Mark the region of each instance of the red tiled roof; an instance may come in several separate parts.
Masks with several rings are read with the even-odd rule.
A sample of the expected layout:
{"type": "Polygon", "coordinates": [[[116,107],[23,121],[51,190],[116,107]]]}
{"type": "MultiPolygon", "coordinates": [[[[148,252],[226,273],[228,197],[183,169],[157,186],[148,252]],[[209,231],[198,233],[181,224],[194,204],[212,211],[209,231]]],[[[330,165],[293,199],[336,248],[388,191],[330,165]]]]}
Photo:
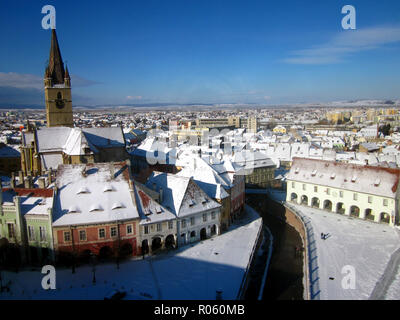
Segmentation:
{"type": "Polygon", "coordinates": [[[12,191],[13,191],[19,196],[27,196],[29,195],[33,197],[45,197],[45,198],[49,197],[53,197],[53,189],[45,189],[35,188],[31,189],[25,188],[14,188],[16,189],[8,188],[2,188],[3,192],[12,191]]]}

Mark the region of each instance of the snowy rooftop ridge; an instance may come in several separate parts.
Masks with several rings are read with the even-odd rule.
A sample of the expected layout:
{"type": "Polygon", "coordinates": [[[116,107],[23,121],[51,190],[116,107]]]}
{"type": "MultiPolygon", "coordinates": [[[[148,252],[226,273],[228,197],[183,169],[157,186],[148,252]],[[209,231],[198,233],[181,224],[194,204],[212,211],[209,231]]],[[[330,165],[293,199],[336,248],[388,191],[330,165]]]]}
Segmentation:
{"type": "Polygon", "coordinates": [[[352,164],[314,159],[294,158],[290,172],[288,174],[287,179],[290,180],[327,186],[329,187],[345,189],[363,193],[366,193],[393,198],[395,197],[398,187],[400,179],[400,170],[398,169],[352,164]],[[379,180],[379,183],[375,183],[379,180]],[[315,172],[318,174],[313,174],[315,172]]]}

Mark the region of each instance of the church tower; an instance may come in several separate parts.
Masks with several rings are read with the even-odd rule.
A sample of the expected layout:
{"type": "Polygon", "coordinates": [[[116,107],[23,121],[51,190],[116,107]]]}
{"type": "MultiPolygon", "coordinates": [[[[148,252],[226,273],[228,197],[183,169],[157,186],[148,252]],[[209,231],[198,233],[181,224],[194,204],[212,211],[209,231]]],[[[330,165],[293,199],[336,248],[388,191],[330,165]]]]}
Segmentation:
{"type": "Polygon", "coordinates": [[[69,75],[68,68],[64,69],[64,66],[59,47],[55,29],[52,29],[52,31],[50,54],[48,66],[46,67],[44,79],[45,93],[45,101],[46,109],[47,127],[53,127],[60,126],[73,127],[72,97],[71,96],[71,80],[69,75]]]}

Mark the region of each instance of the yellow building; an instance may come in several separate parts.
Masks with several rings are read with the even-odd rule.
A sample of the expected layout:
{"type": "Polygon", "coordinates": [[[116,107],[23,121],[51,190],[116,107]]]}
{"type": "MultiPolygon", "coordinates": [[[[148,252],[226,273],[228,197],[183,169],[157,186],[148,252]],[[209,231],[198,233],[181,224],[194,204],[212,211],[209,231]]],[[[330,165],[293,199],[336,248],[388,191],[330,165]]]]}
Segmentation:
{"type": "Polygon", "coordinates": [[[281,125],[277,125],[273,130],[274,133],[277,133],[286,134],[287,130],[286,132],[286,128],[281,125]]]}
{"type": "Polygon", "coordinates": [[[46,118],[48,127],[62,126],[73,127],[72,99],[71,92],[71,81],[67,67],[65,71],[63,63],[55,29],[52,29],[52,33],[50,53],[48,66],[46,67],[44,80],[45,92],[46,118]]]}

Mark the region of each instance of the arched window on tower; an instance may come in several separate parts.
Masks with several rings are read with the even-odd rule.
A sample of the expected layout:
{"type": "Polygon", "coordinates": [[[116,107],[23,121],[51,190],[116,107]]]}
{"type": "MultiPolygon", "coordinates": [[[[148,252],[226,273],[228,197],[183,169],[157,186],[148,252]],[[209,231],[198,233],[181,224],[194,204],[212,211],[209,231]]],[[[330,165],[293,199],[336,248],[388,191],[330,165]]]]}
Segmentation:
{"type": "Polygon", "coordinates": [[[62,98],[62,94],[63,93],[59,92],[57,94],[57,99],[61,100],[62,98]]]}

